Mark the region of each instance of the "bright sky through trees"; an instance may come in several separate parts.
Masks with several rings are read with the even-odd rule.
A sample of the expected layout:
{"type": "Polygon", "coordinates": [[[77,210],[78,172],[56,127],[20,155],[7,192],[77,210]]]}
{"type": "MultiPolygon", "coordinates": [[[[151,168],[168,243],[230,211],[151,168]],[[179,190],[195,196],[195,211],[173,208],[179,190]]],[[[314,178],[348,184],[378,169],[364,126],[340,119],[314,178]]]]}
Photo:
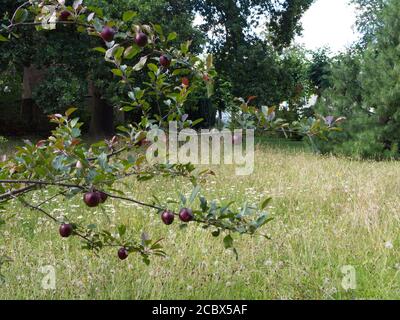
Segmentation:
{"type": "MultiPolygon", "coordinates": [[[[341,51],[354,42],[358,37],[354,27],[356,20],[356,8],[352,5],[348,4],[349,0],[316,0],[315,2],[302,18],[302,22],[304,30],[302,36],[296,38],[296,43],[303,44],[307,49],[314,50],[325,46],[330,48],[333,53],[341,51]]],[[[195,20],[195,26],[204,22],[201,16],[198,15],[195,20]]],[[[259,33],[264,28],[260,28],[259,33]]]]}
{"type": "Polygon", "coordinates": [[[356,19],[356,10],[354,6],[348,4],[349,0],[317,0],[305,14],[302,20],[304,30],[302,36],[297,38],[295,42],[304,44],[307,49],[317,49],[324,46],[330,47],[333,52],[341,51],[357,39],[357,34],[354,30],[354,26],[356,19]]]}

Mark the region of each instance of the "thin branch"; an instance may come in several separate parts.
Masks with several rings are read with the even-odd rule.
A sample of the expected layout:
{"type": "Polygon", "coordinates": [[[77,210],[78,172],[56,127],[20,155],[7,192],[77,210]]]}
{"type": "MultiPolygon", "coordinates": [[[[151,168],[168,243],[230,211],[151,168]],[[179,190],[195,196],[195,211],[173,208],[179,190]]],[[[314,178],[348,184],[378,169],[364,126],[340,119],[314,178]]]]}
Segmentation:
{"type": "Polygon", "coordinates": [[[36,206],[39,208],[45,204],[56,198],[60,196],[65,195],[66,192],[65,191],[61,192],[45,200],[36,206]]]}
{"type": "MultiPolygon", "coordinates": [[[[122,148],[107,155],[107,159],[109,159],[122,153],[127,150],[128,150],[128,147],[123,147],[125,148],[122,148]]],[[[85,159],[90,162],[93,161],[97,160],[99,158],[97,157],[94,157],[90,158],[85,159]]]]}
{"type": "Polygon", "coordinates": [[[58,223],[58,220],[54,217],[48,213],[44,210],[40,208],[29,203],[22,198],[18,198],[14,196],[11,196],[15,199],[18,200],[25,206],[30,208],[30,209],[39,211],[45,215],[53,221],[58,223]]]}
{"type": "MultiPolygon", "coordinates": [[[[35,206],[26,201],[22,198],[12,197],[20,201],[25,206],[31,209],[31,210],[35,210],[41,212],[54,222],[58,224],[60,224],[60,222],[54,217],[43,209],[38,206],[35,206]]],[[[93,244],[93,241],[84,235],[74,230],[73,233],[73,234],[90,243],[91,244],[93,244]]]]}
{"type": "Polygon", "coordinates": [[[36,186],[29,186],[16,190],[10,191],[1,195],[0,196],[0,200],[8,200],[14,196],[21,195],[28,192],[32,191],[36,189],[36,186]]]}
{"type": "Polygon", "coordinates": [[[0,185],[1,183],[8,184],[23,184],[34,185],[57,186],[69,188],[78,188],[82,190],[84,190],[86,189],[82,186],[74,184],[69,184],[58,182],[49,182],[33,180],[0,180],[0,185]]]}
{"type": "Polygon", "coordinates": [[[161,211],[165,210],[165,208],[163,208],[153,205],[149,204],[133,199],[125,197],[113,195],[108,193],[104,192],[108,197],[112,198],[126,201],[130,202],[146,207],[161,211]]]}
{"type": "MultiPolygon", "coordinates": [[[[9,31],[17,27],[24,26],[36,26],[43,25],[43,23],[41,22],[21,22],[23,23],[19,23],[13,24],[13,23],[6,27],[6,30],[9,31]]],[[[74,21],[56,21],[48,24],[52,24],[61,25],[59,24],[66,25],[74,25],[81,26],[87,28],[93,28],[93,26],[88,24],[81,23],[74,21]]]]}
{"type": "MultiPolygon", "coordinates": [[[[164,211],[168,209],[164,208],[163,208],[138,201],[134,199],[114,195],[104,192],[105,194],[111,198],[118,199],[130,202],[141,205],[142,206],[154,209],[158,211],[164,211]]],[[[202,224],[208,225],[212,225],[218,228],[228,231],[234,230],[221,224],[220,221],[216,220],[205,220],[196,218],[192,221],[202,224]]],[[[246,232],[243,234],[254,235],[254,234],[250,232],[246,232]]],[[[179,216],[178,214],[174,213],[175,216],[179,216]]],[[[265,237],[265,235],[261,234],[260,235],[265,237]]]]}

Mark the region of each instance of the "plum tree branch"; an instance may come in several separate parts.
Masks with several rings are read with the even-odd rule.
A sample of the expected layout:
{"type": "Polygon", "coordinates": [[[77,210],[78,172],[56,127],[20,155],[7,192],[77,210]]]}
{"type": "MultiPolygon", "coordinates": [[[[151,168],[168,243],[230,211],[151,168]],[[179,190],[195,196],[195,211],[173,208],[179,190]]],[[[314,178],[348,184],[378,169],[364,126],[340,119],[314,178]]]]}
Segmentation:
{"type": "MultiPolygon", "coordinates": [[[[128,150],[128,147],[123,147],[125,148],[122,148],[113,152],[108,154],[107,157],[107,159],[109,159],[122,153],[128,150]]],[[[85,159],[90,162],[95,161],[99,158],[97,157],[93,157],[85,159]]]]}
{"type": "Polygon", "coordinates": [[[125,197],[114,195],[104,192],[108,197],[121,200],[130,202],[146,207],[161,211],[165,210],[167,209],[163,208],[153,205],[149,204],[133,199],[125,197]]]}
{"type": "MultiPolygon", "coordinates": [[[[103,192],[108,196],[108,197],[138,204],[142,206],[157,210],[158,211],[164,211],[168,209],[164,208],[157,206],[141,202],[137,200],[126,197],[118,196],[103,192]]],[[[217,228],[228,231],[234,231],[233,229],[223,225],[220,221],[216,220],[207,220],[196,218],[193,221],[198,223],[216,227],[217,228]]],[[[243,234],[254,235],[254,234],[250,232],[246,232],[243,234]]],[[[265,234],[259,234],[262,236],[268,238],[265,234]]],[[[179,216],[178,214],[174,213],[175,216],[179,216]]]]}
{"type": "MultiPolygon", "coordinates": [[[[19,201],[26,207],[40,212],[46,216],[54,222],[58,224],[60,224],[60,223],[56,218],[40,207],[40,206],[54,198],[63,194],[64,193],[59,193],[43,202],[38,205],[33,205],[28,202],[24,199],[20,197],[18,198],[14,196],[12,197],[19,201]]],[[[73,233],[75,235],[89,243],[90,245],[95,246],[96,244],[90,238],[83,234],[78,231],[74,230],[73,233]]],[[[139,246],[128,246],[138,251],[139,253],[144,254],[145,254],[145,250],[144,252],[139,246]]],[[[118,243],[112,244],[114,243],[110,243],[105,245],[105,247],[119,247],[122,246],[118,243]]]]}
{"type": "Polygon", "coordinates": [[[25,206],[30,208],[30,209],[39,211],[45,215],[53,221],[56,222],[58,222],[58,220],[54,217],[41,208],[33,205],[24,200],[22,197],[19,197],[11,196],[15,199],[19,201],[25,206]]]}
{"type": "MultiPolygon", "coordinates": [[[[30,208],[31,210],[35,210],[40,212],[46,216],[54,222],[58,224],[60,223],[57,219],[50,214],[39,206],[40,205],[36,206],[31,204],[22,198],[21,197],[17,198],[18,197],[12,197],[18,200],[26,207],[30,208]]],[[[84,235],[74,230],[74,234],[77,236],[90,243],[93,244],[93,241],[84,235]]],[[[59,195],[58,193],[57,197],[59,195]]]]}
{"type": "MultiPolygon", "coordinates": [[[[12,23],[5,28],[8,32],[15,28],[23,26],[36,26],[43,25],[43,23],[41,22],[23,22],[19,23],[12,23]]],[[[75,21],[57,21],[53,22],[48,24],[50,24],[61,25],[59,24],[66,25],[74,25],[81,26],[87,28],[93,28],[93,26],[88,24],[82,23],[75,21]]]]}
{"type": "MultiPolygon", "coordinates": [[[[85,191],[85,187],[78,185],[74,184],[70,184],[59,182],[50,182],[34,180],[0,180],[0,184],[25,184],[39,186],[57,186],[69,188],[77,188],[85,191]]],[[[0,195],[1,200],[3,195],[0,195]]],[[[23,190],[25,189],[21,189],[19,190],[23,190]]]]}
{"type": "Polygon", "coordinates": [[[39,208],[45,204],[58,197],[62,195],[66,195],[65,194],[64,190],[63,192],[58,193],[55,195],[43,201],[36,206],[39,208]]]}
{"type": "MultiPolygon", "coordinates": [[[[38,185],[51,185],[60,186],[68,188],[78,188],[84,190],[86,189],[81,186],[77,185],[61,183],[46,182],[42,181],[16,180],[0,180],[0,183],[5,183],[20,184],[18,183],[34,184],[34,187],[38,185]]],[[[101,191],[105,194],[110,198],[117,199],[137,204],[141,206],[153,209],[159,211],[164,211],[168,209],[152,204],[146,203],[141,201],[126,197],[116,195],[101,191]]],[[[54,221],[58,221],[50,215],[40,207],[44,204],[48,202],[58,196],[65,194],[65,192],[62,192],[44,201],[36,206],[29,204],[25,200],[21,198],[20,201],[27,206],[31,208],[39,211],[43,213],[54,221]]],[[[225,230],[232,231],[233,229],[227,227],[222,224],[217,220],[207,220],[195,218],[193,222],[202,223],[207,225],[211,225],[225,230]]],[[[0,196],[0,199],[7,195],[13,199],[20,199],[13,194],[9,193],[0,196]]],[[[21,189],[15,191],[22,193],[21,190],[25,189],[25,192],[35,190],[28,187],[21,189]]],[[[249,234],[251,233],[245,232],[249,234]]]]}
{"type": "Polygon", "coordinates": [[[34,184],[33,186],[29,186],[19,189],[10,191],[1,195],[0,196],[0,200],[2,200],[6,201],[13,197],[14,196],[21,195],[34,190],[36,189],[36,186],[34,184]]]}

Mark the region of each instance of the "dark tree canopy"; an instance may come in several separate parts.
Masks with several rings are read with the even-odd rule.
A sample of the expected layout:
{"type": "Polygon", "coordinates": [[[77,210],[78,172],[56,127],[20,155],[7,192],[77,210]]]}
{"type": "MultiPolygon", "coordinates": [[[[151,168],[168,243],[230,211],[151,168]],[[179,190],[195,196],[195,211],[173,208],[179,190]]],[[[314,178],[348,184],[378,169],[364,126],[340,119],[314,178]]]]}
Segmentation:
{"type": "Polygon", "coordinates": [[[314,0],[287,0],[283,1],[259,0],[191,0],[192,6],[204,18],[204,23],[200,26],[201,30],[209,35],[208,48],[215,54],[216,68],[219,74],[232,82],[233,96],[247,96],[254,95],[258,97],[258,102],[265,104],[276,104],[290,97],[283,98],[281,88],[277,89],[277,85],[280,80],[287,81],[286,75],[278,61],[278,56],[284,48],[289,47],[293,39],[301,30],[300,19],[305,11],[309,8],[314,0]],[[261,33],[255,30],[264,30],[261,33]]]}

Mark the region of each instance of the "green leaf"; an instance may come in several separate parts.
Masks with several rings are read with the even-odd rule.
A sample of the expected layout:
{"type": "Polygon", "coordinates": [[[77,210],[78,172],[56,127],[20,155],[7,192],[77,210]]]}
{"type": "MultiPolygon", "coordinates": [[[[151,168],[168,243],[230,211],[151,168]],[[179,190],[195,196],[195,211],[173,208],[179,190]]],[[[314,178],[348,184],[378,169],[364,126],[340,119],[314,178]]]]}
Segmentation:
{"type": "Polygon", "coordinates": [[[65,156],[63,155],[59,156],[58,156],[53,159],[52,164],[53,168],[57,170],[64,170],[65,167],[63,163],[65,159],[65,156]]]}
{"type": "Polygon", "coordinates": [[[143,175],[138,177],[137,180],[140,181],[144,182],[145,181],[149,181],[153,179],[154,177],[154,175],[150,174],[146,175],[143,175]]]}
{"type": "MultiPolygon", "coordinates": [[[[134,108],[134,107],[129,106],[125,106],[120,109],[125,112],[129,112],[135,109],[134,108]]],[[[128,132],[129,134],[129,131],[128,132]]]]}
{"type": "Polygon", "coordinates": [[[133,11],[129,10],[131,11],[128,11],[124,12],[123,16],[123,20],[124,22],[128,22],[132,20],[133,18],[137,16],[137,12],[133,11]]]}
{"type": "Polygon", "coordinates": [[[154,25],[153,26],[154,30],[160,35],[163,35],[163,31],[161,26],[158,24],[154,25]]]}
{"type": "Polygon", "coordinates": [[[224,243],[225,248],[228,249],[233,247],[233,237],[232,239],[231,235],[227,235],[224,239],[223,241],[224,243]]]}
{"type": "Polygon", "coordinates": [[[259,228],[268,223],[269,222],[273,221],[273,218],[268,218],[268,215],[266,214],[261,215],[259,218],[258,218],[256,222],[257,228],[259,228]]]}
{"type": "Polygon", "coordinates": [[[28,10],[24,8],[23,8],[21,9],[20,9],[16,12],[15,17],[14,19],[16,23],[22,23],[27,20],[28,14],[28,10]]]}
{"type": "Polygon", "coordinates": [[[103,152],[103,154],[102,152],[98,158],[99,164],[100,165],[102,169],[106,169],[108,166],[108,158],[107,154],[103,152]]]}
{"type": "Polygon", "coordinates": [[[198,119],[192,122],[192,126],[195,126],[200,123],[204,121],[204,120],[205,119],[201,118],[199,119],[198,119]]]}
{"type": "Polygon", "coordinates": [[[181,44],[181,52],[184,54],[188,53],[190,45],[191,45],[191,41],[187,41],[181,44]]]}
{"type": "Polygon", "coordinates": [[[119,47],[118,49],[114,51],[114,57],[116,60],[120,60],[123,54],[125,49],[123,48],[125,47],[119,47]]]}
{"type": "Polygon", "coordinates": [[[149,255],[146,255],[142,254],[143,261],[148,267],[150,264],[150,260],[148,256],[149,255]]]}
{"type": "Polygon", "coordinates": [[[177,33],[175,32],[173,32],[169,34],[167,40],[168,42],[171,41],[175,40],[177,37],[177,33]]]}
{"type": "Polygon", "coordinates": [[[4,42],[8,41],[8,39],[4,37],[4,36],[0,34],[0,42],[4,42]]]}
{"type": "Polygon", "coordinates": [[[71,128],[73,128],[78,124],[79,118],[76,118],[70,121],[72,122],[70,124],[71,128]]]}
{"type": "Polygon", "coordinates": [[[272,200],[272,198],[270,197],[266,199],[261,203],[260,209],[261,207],[261,210],[264,210],[269,204],[272,200]]]}
{"type": "Polygon", "coordinates": [[[133,59],[141,50],[138,46],[134,45],[127,48],[126,49],[124,54],[124,58],[128,60],[133,59]]]}
{"type": "Polygon", "coordinates": [[[143,57],[142,57],[138,63],[133,67],[133,71],[139,71],[143,69],[143,68],[146,64],[148,58],[149,57],[145,56],[143,57]]]}
{"type": "Polygon", "coordinates": [[[182,194],[181,193],[179,194],[181,201],[181,202],[183,206],[186,205],[187,201],[186,197],[182,194]]]}
{"type": "Polygon", "coordinates": [[[159,72],[158,71],[158,68],[155,64],[151,63],[147,65],[148,68],[155,73],[159,72]]]}
{"type": "Polygon", "coordinates": [[[180,230],[183,230],[187,228],[188,226],[188,224],[180,224],[179,226],[180,230]]]}
{"type": "Polygon", "coordinates": [[[102,9],[98,7],[92,6],[88,6],[88,10],[91,11],[95,12],[95,13],[98,17],[103,18],[104,14],[102,9]]]}
{"type": "Polygon", "coordinates": [[[78,138],[81,134],[81,130],[77,128],[73,128],[71,132],[72,137],[74,138],[78,138]]]}
{"type": "Polygon", "coordinates": [[[190,72],[190,70],[185,68],[186,69],[177,69],[173,71],[172,75],[176,76],[179,75],[188,75],[190,72]]]}
{"type": "Polygon", "coordinates": [[[190,204],[193,203],[193,202],[197,196],[201,189],[202,188],[198,185],[199,186],[196,186],[193,190],[191,195],[189,199],[189,202],[190,204]]]}
{"type": "Polygon", "coordinates": [[[92,143],[92,147],[97,148],[99,148],[107,146],[107,145],[104,141],[101,141],[97,142],[93,144],[92,143]]]}
{"type": "Polygon", "coordinates": [[[77,110],[79,109],[73,107],[71,108],[69,108],[65,113],[66,116],[68,117],[77,110]]]}
{"type": "Polygon", "coordinates": [[[118,232],[120,237],[122,238],[125,234],[127,229],[125,225],[122,225],[118,226],[118,232]]]}
{"type": "Polygon", "coordinates": [[[233,248],[233,252],[235,255],[236,261],[240,260],[239,259],[239,256],[237,251],[236,248],[233,248]]]}
{"type": "Polygon", "coordinates": [[[131,132],[127,129],[127,128],[121,125],[122,126],[118,126],[117,129],[117,130],[127,133],[131,132]]]}
{"type": "Polygon", "coordinates": [[[112,69],[111,72],[115,75],[121,77],[123,77],[123,72],[119,69],[112,69]]]}
{"type": "Polygon", "coordinates": [[[207,82],[206,86],[207,88],[207,97],[210,98],[214,95],[214,86],[213,82],[209,82],[211,81],[207,82]]]}
{"type": "Polygon", "coordinates": [[[208,206],[207,201],[204,197],[200,197],[200,206],[203,212],[209,211],[207,210],[209,209],[208,206]]]}
{"type": "Polygon", "coordinates": [[[97,47],[92,49],[93,51],[97,51],[104,54],[106,53],[106,49],[102,47],[97,47]]]}

